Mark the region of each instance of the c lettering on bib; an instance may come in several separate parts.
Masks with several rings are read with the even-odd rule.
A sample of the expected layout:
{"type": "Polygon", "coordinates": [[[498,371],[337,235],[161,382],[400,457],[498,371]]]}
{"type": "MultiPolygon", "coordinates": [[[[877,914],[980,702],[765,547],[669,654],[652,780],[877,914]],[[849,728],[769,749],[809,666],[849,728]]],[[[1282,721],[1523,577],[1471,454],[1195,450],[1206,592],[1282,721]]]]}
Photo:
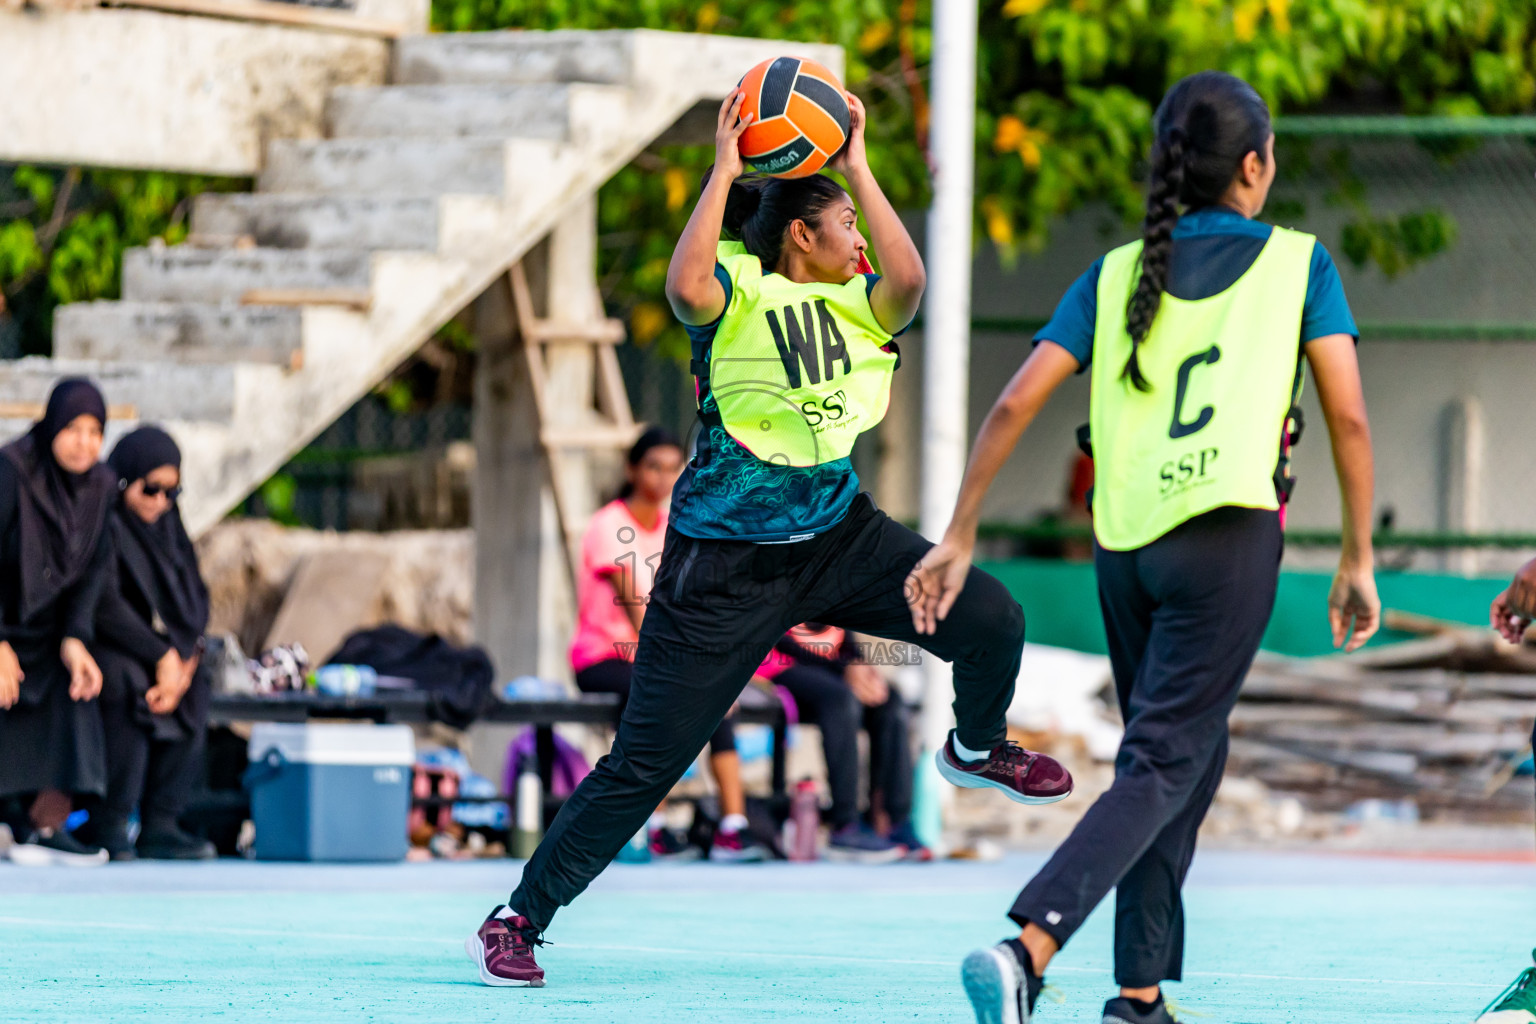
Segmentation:
{"type": "Polygon", "coordinates": [[[1178,370],[1176,392],[1172,420],[1169,430],[1169,437],[1176,440],[1189,436],[1205,428],[1215,415],[1214,407],[1206,405],[1192,422],[1185,422],[1182,417],[1191,374],[1198,366],[1215,363],[1221,359],[1220,347],[1214,344],[1207,350],[1184,359],[1178,370]]]}

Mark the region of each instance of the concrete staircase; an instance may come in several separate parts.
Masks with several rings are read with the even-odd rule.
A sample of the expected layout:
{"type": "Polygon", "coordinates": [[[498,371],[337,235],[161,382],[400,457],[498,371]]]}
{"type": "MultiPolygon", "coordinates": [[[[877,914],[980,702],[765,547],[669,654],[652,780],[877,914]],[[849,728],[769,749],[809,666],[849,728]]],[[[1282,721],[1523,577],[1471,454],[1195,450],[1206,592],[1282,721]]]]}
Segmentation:
{"type": "MultiPolygon", "coordinates": [[[[752,63],[787,52],[804,53],[840,71],[841,53],[837,48],[724,37],[625,30],[621,32],[503,32],[405,37],[396,44],[392,85],[336,88],[327,99],[327,139],[271,141],[255,194],[199,196],[192,216],[193,245],[131,249],[124,258],[121,301],[76,304],[58,309],[53,359],[26,359],[0,366],[0,407],[9,415],[41,402],[59,375],[86,374],[100,382],[110,404],[133,414],[108,426],[112,436],[143,420],[163,424],[179,439],[185,453],[183,512],[194,534],[218,520],[498,278],[647,145],[656,140],[708,141],[717,104],[752,63]]],[[[0,420],[0,432],[12,435],[25,427],[24,419],[0,420]]]]}

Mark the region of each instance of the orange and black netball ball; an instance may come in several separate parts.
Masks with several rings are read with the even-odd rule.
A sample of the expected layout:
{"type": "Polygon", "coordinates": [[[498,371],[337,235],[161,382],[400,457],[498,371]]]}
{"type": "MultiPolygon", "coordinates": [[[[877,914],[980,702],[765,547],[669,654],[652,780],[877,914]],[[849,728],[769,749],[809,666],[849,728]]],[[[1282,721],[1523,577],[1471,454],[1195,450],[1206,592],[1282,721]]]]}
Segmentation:
{"type": "Polygon", "coordinates": [[[745,162],[756,171],[778,177],[797,178],[816,173],[843,145],[848,136],[850,117],[843,86],[829,69],[807,58],[781,57],[756,64],[738,84],[746,92],[740,114],[752,113],[754,119],[739,138],[739,148],[745,162]]]}

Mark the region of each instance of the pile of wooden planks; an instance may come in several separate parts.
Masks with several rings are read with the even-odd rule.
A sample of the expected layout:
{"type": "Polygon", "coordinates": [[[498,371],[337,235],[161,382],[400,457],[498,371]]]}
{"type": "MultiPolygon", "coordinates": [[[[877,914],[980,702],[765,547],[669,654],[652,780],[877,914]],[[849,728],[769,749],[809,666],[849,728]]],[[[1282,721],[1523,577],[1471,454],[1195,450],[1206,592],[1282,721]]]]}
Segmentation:
{"type": "Polygon", "coordinates": [[[1262,656],[1252,669],[1232,718],[1232,748],[1228,773],[1256,777],[1274,789],[1298,794],[1315,810],[1338,810],[1365,798],[1413,799],[1424,814],[1468,820],[1507,820],[1529,815],[1533,783],[1514,772],[1529,754],[1533,720],[1536,716],[1536,648],[1506,645],[1491,633],[1439,627],[1405,616],[1393,616],[1387,625],[1426,634],[1422,638],[1343,657],[1296,659],[1262,656]]]}

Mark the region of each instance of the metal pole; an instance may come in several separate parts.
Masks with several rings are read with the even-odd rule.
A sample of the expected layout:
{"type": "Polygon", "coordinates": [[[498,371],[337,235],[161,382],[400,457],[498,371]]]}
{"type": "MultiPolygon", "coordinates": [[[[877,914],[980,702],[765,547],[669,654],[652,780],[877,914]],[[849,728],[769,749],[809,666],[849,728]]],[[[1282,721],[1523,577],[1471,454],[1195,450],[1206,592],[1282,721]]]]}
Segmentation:
{"type": "MultiPolygon", "coordinates": [[[[975,91],[978,18],[976,0],[935,0],[933,11],[933,54],[931,74],[930,164],[933,172],[933,197],[926,228],[928,286],[924,313],[920,528],[926,537],[938,541],[949,522],[961,481],[967,453],[970,295],[971,287],[975,91]]],[[[924,747],[930,754],[941,746],[954,721],[951,706],[953,686],[949,665],[931,656],[924,659],[926,682],[922,729],[924,747]]],[[[949,805],[953,792],[947,785],[936,786],[940,809],[949,805]]]]}

